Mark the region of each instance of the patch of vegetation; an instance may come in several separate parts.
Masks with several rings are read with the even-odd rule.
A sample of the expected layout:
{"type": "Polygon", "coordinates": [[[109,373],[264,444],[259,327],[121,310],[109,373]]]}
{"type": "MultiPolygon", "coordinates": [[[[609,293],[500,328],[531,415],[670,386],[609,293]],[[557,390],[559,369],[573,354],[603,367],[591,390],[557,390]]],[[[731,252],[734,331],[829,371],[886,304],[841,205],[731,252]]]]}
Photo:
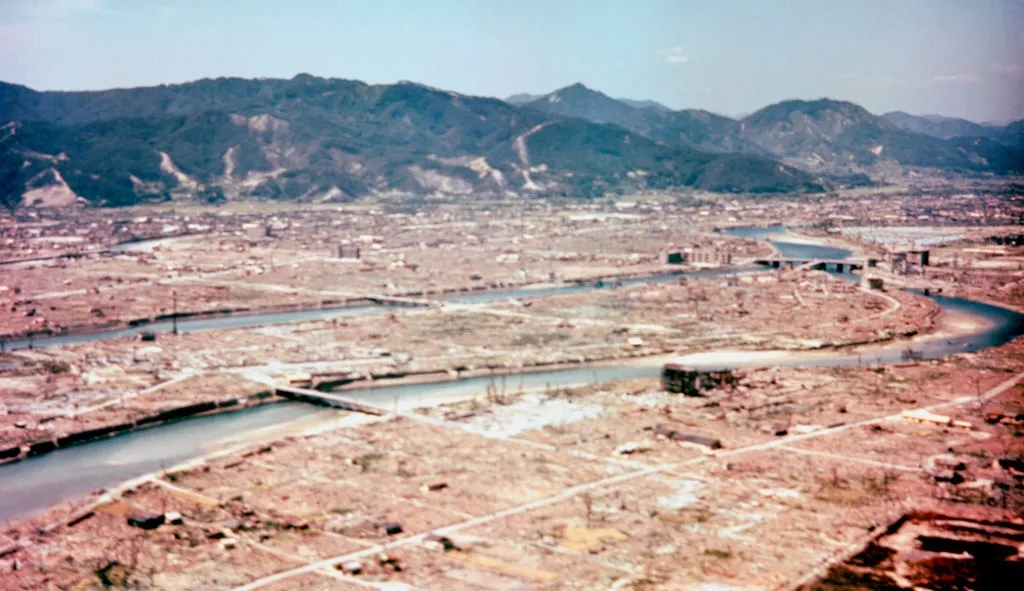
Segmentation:
{"type": "Polygon", "coordinates": [[[658,514],[657,517],[662,522],[684,525],[699,523],[705,523],[713,517],[714,513],[710,510],[704,507],[699,507],[695,508],[687,508],[681,509],[673,514],[658,514]]]}
{"type": "Polygon", "coordinates": [[[485,390],[485,396],[487,401],[492,404],[501,405],[506,405],[511,403],[513,395],[506,390],[506,376],[502,375],[500,379],[500,383],[493,378],[488,383],[485,390]]]}
{"type": "Polygon", "coordinates": [[[897,481],[900,476],[894,472],[886,472],[880,477],[868,476],[862,477],[862,483],[865,491],[872,495],[879,496],[888,496],[891,484],[897,481]]]}
{"type": "Polygon", "coordinates": [[[844,478],[840,477],[837,471],[834,471],[830,479],[820,481],[820,487],[814,498],[821,501],[844,506],[858,506],[864,503],[865,497],[864,490],[859,487],[851,486],[851,482],[844,478]]]}
{"type": "Polygon", "coordinates": [[[131,572],[126,566],[117,561],[111,561],[92,570],[104,588],[129,588],[131,572]]]}
{"type": "Polygon", "coordinates": [[[890,578],[879,573],[856,571],[843,565],[839,565],[830,569],[825,577],[807,587],[809,591],[897,591],[903,589],[890,578]]]}
{"type": "Polygon", "coordinates": [[[69,364],[65,362],[47,360],[42,362],[42,367],[46,372],[54,375],[58,375],[68,373],[71,369],[69,364]]]}
{"type": "Polygon", "coordinates": [[[384,454],[372,452],[356,457],[353,461],[355,465],[359,466],[362,472],[368,472],[372,470],[378,462],[384,458],[384,454]]]}

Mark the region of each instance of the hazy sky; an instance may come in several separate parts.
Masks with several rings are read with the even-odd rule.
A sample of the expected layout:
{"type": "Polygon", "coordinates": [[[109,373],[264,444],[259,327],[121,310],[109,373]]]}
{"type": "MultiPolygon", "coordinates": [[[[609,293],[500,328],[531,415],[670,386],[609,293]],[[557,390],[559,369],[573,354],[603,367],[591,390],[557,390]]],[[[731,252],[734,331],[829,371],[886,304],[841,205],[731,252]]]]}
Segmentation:
{"type": "Polygon", "coordinates": [[[183,82],[204,77],[291,77],[299,72],[376,82],[411,80],[459,92],[502,97],[519,92],[543,93],[578,81],[615,97],[652,98],[674,108],[697,107],[731,115],[749,112],[781,99],[831,97],[854,101],[877,113],[898,109],[920,114],[937,113],[979,120],[1024,119],[1024,0],[693,0],[446,0],[179,0],[0,0],[0,79],[42,89],[95,89],[183,82]]]}

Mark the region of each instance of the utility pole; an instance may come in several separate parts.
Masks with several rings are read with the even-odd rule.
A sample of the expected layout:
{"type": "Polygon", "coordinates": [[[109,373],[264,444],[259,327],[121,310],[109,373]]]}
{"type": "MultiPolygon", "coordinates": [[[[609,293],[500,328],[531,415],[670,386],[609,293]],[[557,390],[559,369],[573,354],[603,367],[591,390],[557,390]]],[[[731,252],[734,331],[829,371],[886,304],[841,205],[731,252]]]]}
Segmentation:
{"type": "Polygon", "coordinates": [[[173,310],[172,314],[173,330],[173,334],[177,336],[179,333],[178,327],[177,306],[177,297],[176,290],[172,290],[173,310]]]}

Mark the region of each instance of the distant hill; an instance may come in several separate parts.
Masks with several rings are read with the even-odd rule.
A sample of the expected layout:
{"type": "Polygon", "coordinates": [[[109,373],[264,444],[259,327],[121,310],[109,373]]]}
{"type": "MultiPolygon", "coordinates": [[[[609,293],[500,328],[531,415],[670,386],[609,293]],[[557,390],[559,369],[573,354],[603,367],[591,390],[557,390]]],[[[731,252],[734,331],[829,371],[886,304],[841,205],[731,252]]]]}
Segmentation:
{"type": "Polygon", "coordinates": [[[935,115],[918,116],[899,111],[883,114],[883,117],[901,129],[924,134],[943,139],[947,139],[960,136],[965,137],[993,137],[998,134],[999,128],[992,126],[987,126],[966,120],[935,115]]]}
{"type": "Polygon", "coordinates": [[[637,108],[579,84],[575,84],[548,94],[523,106],[550,115],[577,117],[596,122],[611,123],[636,132],[665,145],[711,152],[741,152],[763,155],[768,153],[742,139],[740,125],[737,121],[705,111],[695,110],[672,111],[666,108],[637,108]]]}
{"type": "Polygon", "coordinates": [[[769,106],[738,120],[703,111],[636,108],[635,103],[613,99],[578,83],[548,94],[523,106],[550,115],[577,117],[596,122],[611,123],[633,131],[664,145],[716,153],[735,152],[778,158],[793,166],[817,174],[826,174],[841,178],[865,174],[882,176],[905,167],[922,167],[963,174],[1003,174],[1024,169],[1024,161],[1018,128],[993,129],[962,120],[890,113],[887,117],[879,117],[852,103],[830,99],[785,101],[769,106]],[[926,126],[931,133],[916,131],[926,126]]]}
{"type": "Polygon", "coordinates": [[[665,112],[673,111],[672,109],[653,100],[637,100],[623,98],[615,99],[637,109],[652,109],[665,112]]]}
{"type": "MultiPolygon", "coordinates": [[[[624,98],[614,99],[636,109],[654,109],[662,111],[671,111],[672,109],[653,100],[636,100],[624,98]]],[[[522,93],[509,96],[505,100],[506,102],[517,105],[521,105],[535,101],[546,95],[522,93]]]]}
{"type": "Polygon", "coordinates": [[[1024,146],[1024,120],[1019,120],[1010,123],[998,130],[997,138],[1006,145],[1020,147],[1024,146]]]}
{"type": "Polygon", "coordinates": [[[895,165],[933,168],[952,171],[1001,174],[1024,169],[1021,149],[980,138],[959,138],[943,139],[903,129],[886,118],[873,115],[862,107],[849,102],[826,99],[812,101],[792,100],[768,106],[741,120],[743,137],[778,157],[806,170],[823,172],[870,171],[895,165]]]}
{"type": "Polygon", "coordinates": [[[535,95],[524,93],[520,93],[509,96],[504,101],[515,105],[520,105],[528,103],[538,99],[543,95],[535,95]]]}
{"type": "Polygon", "coordinates": [[[17,85],[0,83],[0,196],[7,207],[59,197],[64,202],[76,195],[101,206],[185,198],[218,201],[248,196],[312,201],[339,200],[392,191],[426,195],[562,195],[582,197],[651,188],[690,187],[719,191],[760,192],[821,190],[819,178],[760,155],[708,154],[683,142],[667,143],[624,128],[531,108],[521,108],[501,100],[467,96],[410,83],[382,85],[301,75],[288,80],[223,78],[178,85],[90,92],[39,92],[17,85]]]}

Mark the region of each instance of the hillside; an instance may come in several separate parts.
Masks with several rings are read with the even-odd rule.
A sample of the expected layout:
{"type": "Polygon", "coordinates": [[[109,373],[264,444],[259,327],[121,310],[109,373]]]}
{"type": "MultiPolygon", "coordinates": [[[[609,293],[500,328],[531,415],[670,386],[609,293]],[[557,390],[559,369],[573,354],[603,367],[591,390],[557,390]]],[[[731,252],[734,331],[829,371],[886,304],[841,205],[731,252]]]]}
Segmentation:
{"type": "Polygon", "coordinates": [[[506,97],[504,101],[514,105],[522,105],[536,100],[543,95],[534,95],[527,93],[519,93],[506,97]]]}
{"type": "Polygon", "coordinates": [[[1022,144],[1012,125],[1004,129],[989,128],[961,120],[928,118],[892,113],[884,117],[877,116],[852,103],[827,99],[812,101],[790,100],[771,105],[738,120],[699,110],[674,111],[654,108],[636,108],[643,102],[617,100],[576,83],[529,102],[525,106],[541,113],[615,124],[665,145],[711,152],[735,152],[779,158],[791,165],[813,173],[834,175],[869,174],[879,176],[908,167],[928,168],[964,174],[1002,174],[1023,169],[1022,144]]]}
{"type": "Polygon", "coordinates": [[[630,103],[612,98],[578,83],[555,91],[524,105],[529,108],[548,115],[576,117],[596,122],[609,123],[634,131],[665,145],[711,152],[741,152],[766,155],[767,153],[743,140],[740,135],[740,126],[737,121],[705,111],[697,110],[672,111],[651,101],[635,101],[630,103]]]}
{"type": "Polygon", "coordinates": [[[673,111],[670,108],[662,104],[652,100],[636,100],[625,98],[620,98],[615,100],[617,100],[634,108],[641,109],[654,109],[662,111],[673,111]]]}
{"type": "Polygon", "coordinates": [[[924,167],[956,172],[1004,174],[1024,168],[1020,149],[977,138],[954,138],[946,140],[902,129],[885,118],[874,115],[854,103],[825,99],[812,101],[791,100],[773,104],[742,119],[743,137],[785,161],[806,170],[833,173],[875,171],[896,166],[924,167]]]}
{"type": "Polygon", "coordinates": [[[999,134],[999,127],[986,126],[962,119],[933,115],[916,116],[900,111],[885,113],[882,117],[901,129],[943,139],[949,139],[955,137],[993,137],[999,134]]]}
{"type": "Polygon", "coordinates": [[[143,201],[193,197],[213,201],[251,196],[277,199],[336,200],[392,191],[414,194],[472,195],[553,195],[586,196],[637,189],[691,186],[704,189],[765,192],[815,190],[821,186],[813,176],[769,160],[734,156],[724,157],[662,144],[624,129],[522,109],[497,99],[465,96],[412,83],[382,85],[301,75],[289,80],[216,79],[171,86],[91,92],[38,92],[16,85],[0,84],[0,112],[4,133],[0,138],[0,184],[8,208],[34,199],[46,187],[102,205],[126,205],[143,201]]]}

